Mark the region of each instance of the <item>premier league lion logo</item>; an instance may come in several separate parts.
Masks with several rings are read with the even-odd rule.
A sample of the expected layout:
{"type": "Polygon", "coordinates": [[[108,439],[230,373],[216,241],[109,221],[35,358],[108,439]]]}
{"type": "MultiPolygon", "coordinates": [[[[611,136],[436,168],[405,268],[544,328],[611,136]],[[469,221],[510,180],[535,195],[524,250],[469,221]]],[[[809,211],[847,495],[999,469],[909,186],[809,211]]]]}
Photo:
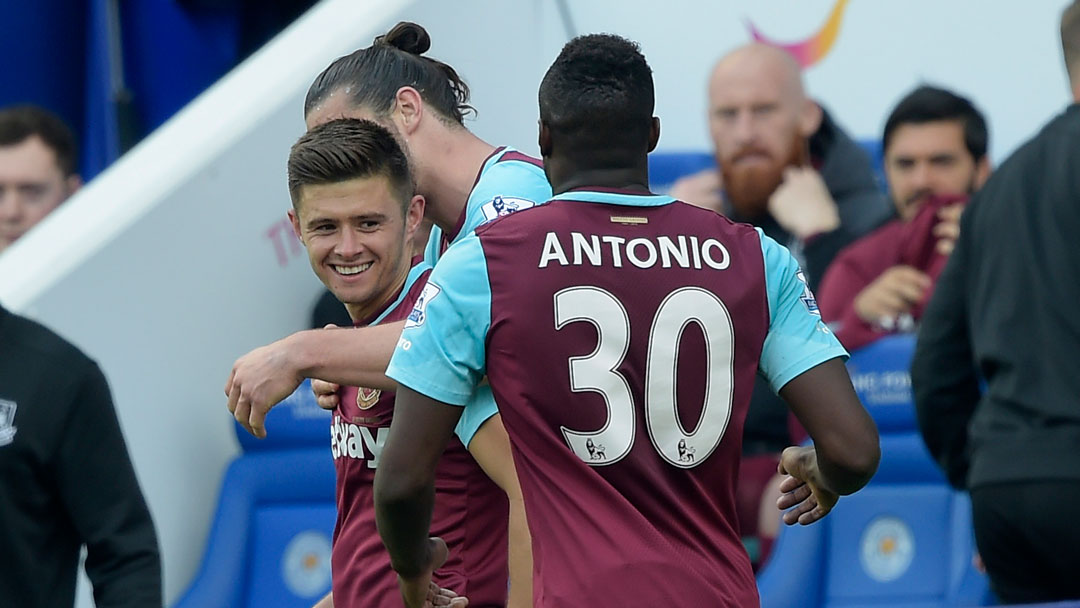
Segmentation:
{"type": "Polygon", "coordinates": [[[525,199],[499,196],[495,196],[494,198],[483,205],[481,209],[486,222],[535,206],[535,202],[525,199]]]}

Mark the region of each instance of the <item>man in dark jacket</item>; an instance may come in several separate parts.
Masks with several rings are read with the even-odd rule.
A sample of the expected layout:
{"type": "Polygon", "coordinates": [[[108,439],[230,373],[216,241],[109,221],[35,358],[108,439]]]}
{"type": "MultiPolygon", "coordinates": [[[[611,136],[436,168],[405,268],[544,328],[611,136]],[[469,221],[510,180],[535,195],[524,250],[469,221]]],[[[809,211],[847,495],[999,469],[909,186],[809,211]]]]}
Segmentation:
{"type": "Polygon", "coordinates": [[[989,175],[988,134],[985,118],[969,100],[944,89],[923,85],[908,94],[896,105],[886,122],[882,139],[889,190],[896,212],[896,218],[842,250],[829,267],[816,293],[823,317],[846,348],[853,351],[894,332],[911,332],[920,317],[959,231],[959,216],[969,196],[984,184],[989,175]]]}
{"type": "MultiPolygon", "coordinates": [[[[970,489],[976,540],[995,592],[1006,603],[1045,602],[1080,598],[1080,521],[1076,517],[1080,494],[1080,317],[1075,313],[1080,299],[1080,172],[1080,104],[1072,105],[1009,158],[974,197],[962,216],[960,235],[923,317],[911,373],[919,422],[927,445],[955,487],[970,489]]],[[[1080,2],[1072,2],[1063,15],[1061,32],[1074,101],[1080,101],[1080,2]]]]}
{"type": "Polygon", "coordinates": [[[72,607],[81,546],[87,549],[85,569],[92,585],[97,608],[160,608],[162,601],[160,558],[154,526],[133,470],[104,376],[96,364],[69,343],[41,325],[0,308],[0,571],[0,606],[72,607]]]}
{"type": "MultiPolygon", "coordinates": [[[[799,64],[785,51],[761,44],[751,44],[732,51],[717,62],[709,81],[709,123],[718,167],[678,180],[669,194],[681,200],[719,211],[733,220],[752,224],[789,249],[801,266],[810,289],[815,289],[833,258],[845,246],[890,219],[890,206],[875,182],[869,159],[861,148],[805,93],[799,64]]],[[[770,503],[759,525],[759,510],[763,495],[776,495],[765,486],[775,473],[780,450],[803,437],[790,436],[787,405],[760,378],[756,384],[745,424],[743,458],[737,497],[743,534],[761,541],[763,557],[776,533],[778,519],[770,503]]]]}

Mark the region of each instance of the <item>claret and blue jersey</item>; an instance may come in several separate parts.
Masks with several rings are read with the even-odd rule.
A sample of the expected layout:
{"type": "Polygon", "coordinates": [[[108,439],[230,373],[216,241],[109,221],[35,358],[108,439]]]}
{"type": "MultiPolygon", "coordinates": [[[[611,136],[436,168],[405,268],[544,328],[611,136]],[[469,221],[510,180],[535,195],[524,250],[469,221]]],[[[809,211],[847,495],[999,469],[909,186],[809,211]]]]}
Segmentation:
{"type": "Polygon", "coordinates": [[[551,188],[544,173],[541,161],[509,147],[498,147],[483,163],[463,211],[454,230],[450,232],[444,232],[437,226],[432,227],[425,253],[425,261],[435,266],[449,245],[472,233],[476,228],[492,220],[546,201],[552,196],[551,188]]]}
{"type": "Polygon", "coordinates": [[[664,196],[618,191],[581,190],[559,194],[549,202],[488,223],[447,250],[399,343],[387,374],[402,384],[442,402],[464,406],[485,374],[511,440],[533,539],[536,600],[538,606],[621,605],[748,605],[756,602],[756,587],[735,519],[734,488],[744,420],[756,374],[762,373],[776,390],[813,366],[847,354],[822,322],[794,259],[785,249],[754,228],[664,196]]]}

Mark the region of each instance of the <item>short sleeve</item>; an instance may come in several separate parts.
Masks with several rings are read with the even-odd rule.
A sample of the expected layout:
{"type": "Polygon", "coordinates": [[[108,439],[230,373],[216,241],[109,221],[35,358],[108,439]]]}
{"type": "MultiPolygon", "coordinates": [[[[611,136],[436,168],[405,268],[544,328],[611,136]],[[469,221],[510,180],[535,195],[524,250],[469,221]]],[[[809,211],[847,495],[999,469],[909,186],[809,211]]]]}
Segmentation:
{"type": "Polygon", "coordinates": [[[788,250],[758,230],[763,254],[770,317],[769,328],[763,347],[759,368],[775,393],[789,381],[813,367],[833,358],[847,358],[848,354],[835,336],[822,320],[816,301],[799,266],[788,250]]]}
{"type": "Polygon", "coordinates": [[[389,377],[413,390],[439,401],[455,405],[467,405],[486,369],[485,339],[490,325],[491,296],[486,264],[480,240],[473,234],[448,249],[432,273],[407,320],[387,372],[389,377]]]}
{"type": "Polygon", "coordinates": [[[497,407],[490,386],[485,383],[477,388],[466,405],[455,429],[455,433],[464,445],[468,447],[476,433],[484,423],[498,412],[497,407]]]}
{"type": "Polygon", "coordinates": [[[456,241],[471,233],[480,226],[499,217],[527,209],[545,202],[551,198],[551,188],[541,168],[523,161],[511,160],[496,163],[487,170],[468,198],[465,220],[456,241]]]}

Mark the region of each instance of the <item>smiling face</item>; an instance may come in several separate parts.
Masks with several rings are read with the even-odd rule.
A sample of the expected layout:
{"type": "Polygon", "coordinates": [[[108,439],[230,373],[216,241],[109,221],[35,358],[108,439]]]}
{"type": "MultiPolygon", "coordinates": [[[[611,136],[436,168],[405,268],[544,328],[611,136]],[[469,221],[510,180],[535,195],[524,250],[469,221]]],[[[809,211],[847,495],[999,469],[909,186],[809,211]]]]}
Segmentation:
{"type": "Polygon", "coordinates": [[[306,248],[313,271],[332,293],[343,303],[355,321],[365,319],[378,310],[394,296],[403,283],[411,266],[411,241],[423,215],[423,198],[415,196],[405,204],[395,193],[387,176],[374,175],[331,184],[307,185],[301,188],[295,209],[288,212],[294,230],[306,248]]]}

